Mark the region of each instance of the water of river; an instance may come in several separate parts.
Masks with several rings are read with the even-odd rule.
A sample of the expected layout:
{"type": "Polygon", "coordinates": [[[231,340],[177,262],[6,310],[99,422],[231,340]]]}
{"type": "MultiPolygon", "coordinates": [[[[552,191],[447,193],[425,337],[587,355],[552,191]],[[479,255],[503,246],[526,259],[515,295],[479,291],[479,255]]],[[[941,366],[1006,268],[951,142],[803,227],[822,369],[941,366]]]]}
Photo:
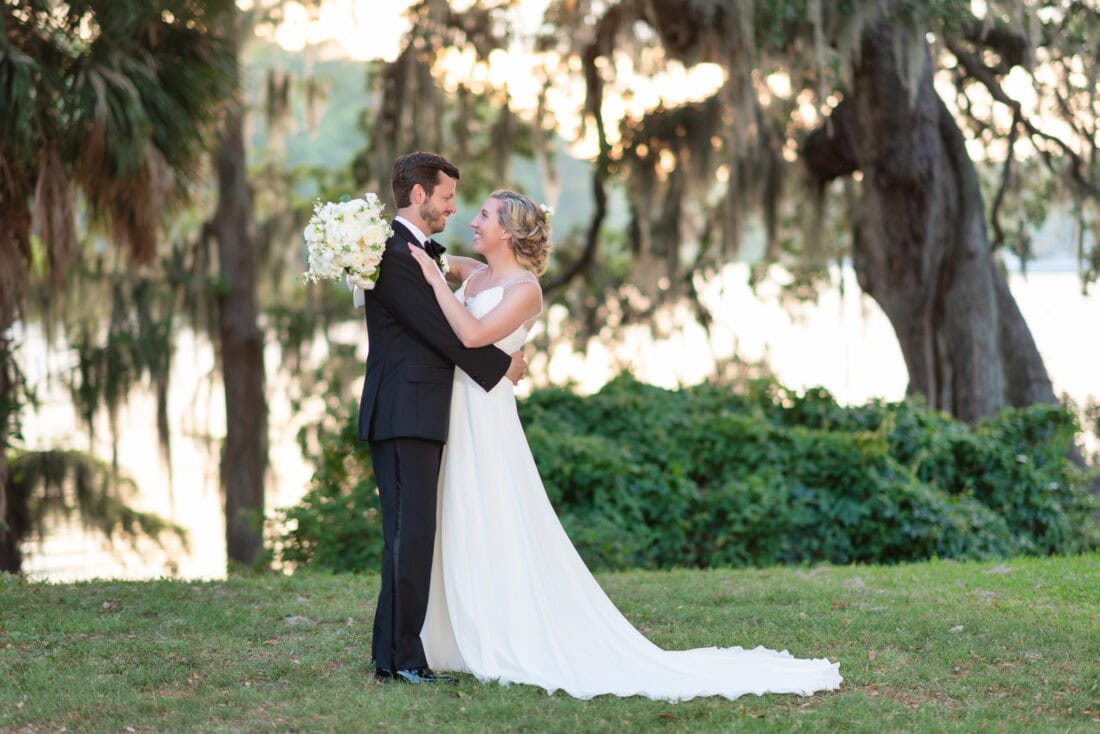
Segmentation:
{"type": "MultiPolygon", "coordinates": [[[[628,368],[642,380],[670,387],[698,383],[713,374],[715,363],[735,355],[748,361],[766,360],[783,384],[800,389],[822,384],[843,403],[859,403],[872,397],[901,398],[907,385],[904,366],[893,330],[875,303],[860,293],[851,270],[837,273],[843,284],[826,290],[815,304],[786,309],[778,302],[778,286],[766,286],[754,294],[748,287],[746,268],[734,264],[703,289],[703,297],[717,317],[709,335],[684,314],[664,314],[671,324],[683,324],[671,338],[654,341],[642,327],[621,334],[615,345],[593,342],[583,355],[563,347],[550,355],[531,355],[532,372],[557,385],[571,380],[585,393],[596,390],[621,368],[628,368]]],[[[134,393],[120,415],[119,463],[123,471],[136,479],[141,490],[131,504],[173,520],[188,531],[189,545],[141,543],[137,550],[107,549],[98,537],[84,533],[76,522],[57,522],[41,543],[28,544],[25,568],[31,577],[58,581],[102,577],[139,578],[170,576],[185,578],[220,578],[225,572],[222,510],[217,471],[219,430],[225,424],[221,388],[214,375],[214,356],[209,346],[185,332],[177,340],[169,405],[172,426],[171,475],[160,458],[154,427],[155,404],[151,394],[134,393]]],[[[1065,270],[1010,275],[1010,286],[1032,330],[1057,390],[1079,401],[1100,397],[1100,340],[1082,337],[1100,323],[1100,295],[1082,295],[1076,272],[1065,270]]],[[[63,350],[47,350],[41,334],[30,328],[18,337],[24,342],[21,358],[29,379],[38,386],[42,408],[25,417],[24,432],[27,448],[90,447],[74,416],[64,386],[44,383],[47,374],[72,357],[63,350]]],[[[294,441],[304,417],[291,413],[286,376],[273,371],[268,381],[271,472],[267,501],[268,508],[293,504],[305,491],[311,471],[294,441]]],[[[106,423],[90,449],[102,458],[111,456],[106,423]]],[[[553,308],[541,327],[553,329],[566,316],[553,308]]],[[[280,350],[272,343],[266,353],[267,365],[278,364],[280,350]]]]}

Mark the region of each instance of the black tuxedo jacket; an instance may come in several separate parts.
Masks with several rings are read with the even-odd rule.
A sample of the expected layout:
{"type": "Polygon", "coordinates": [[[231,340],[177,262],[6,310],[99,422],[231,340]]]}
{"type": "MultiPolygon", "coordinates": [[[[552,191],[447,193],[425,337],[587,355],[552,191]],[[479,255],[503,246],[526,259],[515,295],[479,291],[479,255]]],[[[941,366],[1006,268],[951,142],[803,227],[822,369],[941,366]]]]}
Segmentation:
{"type": "Polygon", "coordinates": [[[379,441],[402,437],[423,438],[446,442],[454,367],[460,367],[487,391],[496,385],[510,366],[510,356],[493,346],[470,349],[464,347],[447,322],[418,264],[408,252],[406,247],[419,247],[415,236],[396,220],[393,226],[395,234],[387,242],[375,288],[364,293],[369,349],[359,414],[358,433],[361,441],[379,441]]]}

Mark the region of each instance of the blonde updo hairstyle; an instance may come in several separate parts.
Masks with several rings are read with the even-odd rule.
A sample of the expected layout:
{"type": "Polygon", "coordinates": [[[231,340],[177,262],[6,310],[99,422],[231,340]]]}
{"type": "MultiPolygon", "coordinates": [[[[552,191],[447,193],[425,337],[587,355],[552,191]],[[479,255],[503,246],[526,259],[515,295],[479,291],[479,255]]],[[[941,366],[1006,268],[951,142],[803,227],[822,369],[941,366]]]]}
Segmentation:
{"type": "Polygon", "coordinates": [[[498,212],[500,226],[512,235],[512,248],[519,263],[537,276],[543,274],[547,268],[549,254],[552,248],[550,241],[551,228],[547,214],[541,207],[528,197],[510,190],[499,190],[491,193],[491,197],[501,202],[498,212]]]}

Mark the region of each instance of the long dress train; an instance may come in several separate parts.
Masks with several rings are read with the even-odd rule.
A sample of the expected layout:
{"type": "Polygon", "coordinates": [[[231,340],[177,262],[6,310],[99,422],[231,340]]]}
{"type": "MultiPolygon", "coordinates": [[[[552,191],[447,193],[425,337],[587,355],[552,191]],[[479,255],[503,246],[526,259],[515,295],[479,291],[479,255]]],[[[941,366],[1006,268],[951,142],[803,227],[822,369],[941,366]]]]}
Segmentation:
{"type": "MultiPolygon", "coordinates": [[[[441,472],[436,544],[427,617],[421,636],[431,668],[467,672],[484,681],[530,684],[583,699],[603,694],[638,695],[671,701],[714,695],[732,699],[744,694],[785,693],[807,694],[840,687],[839,664],[825,659],[796,659],[785,651],[715,647],[681,651],[663,651],[637,631],[609,600],[573,547],[547,498],[518,417],[512,384],[504,379],[488,394],[461,371],[455,371],[449,433],[441,472]]],[[[479,319],[502,301],[504,291],[499,286],[477,293],[465,305],[479,319]]],[[[497,344],[508,353],[520,348],[528,333],[523,326],[497,344]]],[[[465,284],[455,294],[463,300],[465,284]]]]}

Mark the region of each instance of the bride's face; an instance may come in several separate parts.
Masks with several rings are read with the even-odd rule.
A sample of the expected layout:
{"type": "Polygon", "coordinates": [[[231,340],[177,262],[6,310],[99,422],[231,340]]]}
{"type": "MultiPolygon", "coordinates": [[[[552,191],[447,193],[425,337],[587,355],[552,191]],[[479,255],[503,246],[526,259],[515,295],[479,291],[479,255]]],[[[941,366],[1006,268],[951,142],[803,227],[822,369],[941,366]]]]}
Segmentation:
{"type": "Polygon", "coordinates": [[[500,224],[499,211],[501,201],[490,196],[483,204],[477,216],[471,221],[470,225],[474,231],[473,248],[475,252],[483,255],[503,245],[509,245],[511,236],[500,224]]]}

